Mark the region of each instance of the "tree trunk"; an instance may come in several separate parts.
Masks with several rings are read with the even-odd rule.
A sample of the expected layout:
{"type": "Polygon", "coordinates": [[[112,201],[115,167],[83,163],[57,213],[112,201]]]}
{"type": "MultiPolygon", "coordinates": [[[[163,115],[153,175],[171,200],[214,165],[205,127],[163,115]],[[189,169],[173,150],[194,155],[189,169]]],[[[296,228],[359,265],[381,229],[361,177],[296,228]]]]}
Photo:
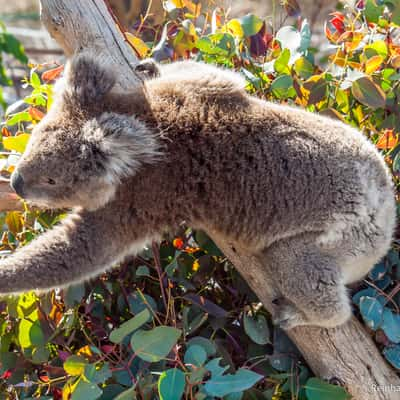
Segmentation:
{"type": "MultiPolygon", "coordinates": [[[[344,326],[330,330],[311,327],[298,327],[288,332],[289,336],[298,347],[316,375],[325,378],[337,378],[341,381],[356,400],[394,400],[399,398],[399,393],[395,391],[396,387],[400,388],[400,379],[384,360],[363,326],[354,318],[344,326]]],[[[139,83],[131,67],[138,61],[118,28],[103,0],[41,0],[42,12],[42,20],[51,34],[69,56],[78,51],[87,51],[94,52],[100,57],[105,57],[119,73],[121,86],[133,86],[139,83]]],[[[227,242],[219,240],[218,245],[247,281],[267,309],[272,310],[273,289],[267,285],[268,278],[265,274],[262,261],[249,254],[245,249],[235,249],[227,242]]]]}

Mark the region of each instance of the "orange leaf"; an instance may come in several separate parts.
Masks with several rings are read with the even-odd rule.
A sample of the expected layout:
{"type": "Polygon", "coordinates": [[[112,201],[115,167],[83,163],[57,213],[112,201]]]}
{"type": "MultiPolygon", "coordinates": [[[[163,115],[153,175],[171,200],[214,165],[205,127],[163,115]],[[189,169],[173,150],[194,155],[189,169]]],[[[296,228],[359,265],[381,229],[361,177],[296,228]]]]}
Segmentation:
{"type": "Polygon", "coordinates": [[[365,65],[365,72],[368,74],[370,74],[374,72],[381,67],[384,60],[384,58],[383,57],[379,55],[375,55],[368,59],[365,65]]]}
{"type": "Polygon", "coordinates": [[[43,112],[38,109],[34,107],[29,107],[28,112],[31,117],[35,120],[39,121],[46,115],[43,112]]]}
{"type": "Polygon", "coordinates": [[[383,132],[383,133],[379,138],[376,144],[377,149],[381,149],[388,150],[394,148],[398,143],[398,135],[393,132],[393,130],[388,129],[383,132]]]}
{"type": "Polygon", "coordinates": [[[12,134],[6,127],[2,127],[2,128],[1,132],[3,137],[7,137],[12,136],[12,134]]]}
{"type": "Polygon", "coordinates": [[[49,82],[54,80],[58,78],[63,70],[65,66],[61,65],[57,67],[46,71],[42,74],[42,80],[46,82],[49,82]]]}
{"type": "Polygon", "coordinates": [[[393,57],[391,61],[391,65],[395,68],[400,68],[400,55],[393,57]]]}

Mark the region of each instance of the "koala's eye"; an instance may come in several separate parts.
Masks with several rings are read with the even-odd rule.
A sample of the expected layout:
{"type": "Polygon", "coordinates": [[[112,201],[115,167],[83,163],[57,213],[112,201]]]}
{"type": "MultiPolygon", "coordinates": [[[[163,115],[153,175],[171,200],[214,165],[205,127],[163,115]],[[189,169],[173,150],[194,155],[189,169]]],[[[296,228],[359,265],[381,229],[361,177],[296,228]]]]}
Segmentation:
{"type": "Polygon", "coordinates": [[[54,180],[50,178],[48,178],[47,181],[48,184],[51,185],[55,185],[56,184],[55,180],[54,180]]]}

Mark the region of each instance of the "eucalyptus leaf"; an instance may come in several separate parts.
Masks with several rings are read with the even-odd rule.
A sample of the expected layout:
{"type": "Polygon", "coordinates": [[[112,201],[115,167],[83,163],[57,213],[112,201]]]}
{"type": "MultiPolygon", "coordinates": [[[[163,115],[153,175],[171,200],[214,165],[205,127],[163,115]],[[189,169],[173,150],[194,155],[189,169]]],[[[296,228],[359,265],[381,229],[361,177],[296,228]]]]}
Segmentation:
{"type": "Polygon", "coordinates": [[[180,369],[174,368],[163,372],[160,377],[158,383],[158,389],[160,397],[160,400],[180,400],[184,392],[185,386],[185,375],[180,369]]]}
{"type": "Polygon", "coordinates": [[[123,323],[120,327],[113,330],[110,334],[110,340],[114,343],[121,343],[125,336],[130,334],[144,325],[151,317],[150,311],[146,308],[131,319],[123,323]]]}
{"type": "Polygon", "coordinates": [[[351,399],[351,396],[346,392],[344,388],[327,383],[317,378],[310,378],[307,382],[305,387],[307,398],[309,400],[344,400],[351,399]]]}
{"type": "Polygon", "coordinates": [[[137,355],[145,361],[154,362],[160,361],[167,356],[181,335],[181,330],[167,326],[160,326],[148,331],[140,330],[132,334],[131,343],[132,348],[137,355]]]}

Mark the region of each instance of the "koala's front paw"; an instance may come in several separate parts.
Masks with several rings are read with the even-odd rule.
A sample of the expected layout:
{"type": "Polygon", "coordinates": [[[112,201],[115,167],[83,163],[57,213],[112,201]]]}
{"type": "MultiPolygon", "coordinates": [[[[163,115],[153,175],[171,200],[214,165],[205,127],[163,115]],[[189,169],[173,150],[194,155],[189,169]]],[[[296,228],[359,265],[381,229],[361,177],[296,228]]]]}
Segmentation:
{"type": "Polygon", "coordinates": [[[307,325],[307,321],[304,314],[291,302],[283,298],[278,298],[273,301],[274,307],[274,314],[273,323],[280,326],[283,330],[288,330],[300,325],[307,325]]]}

